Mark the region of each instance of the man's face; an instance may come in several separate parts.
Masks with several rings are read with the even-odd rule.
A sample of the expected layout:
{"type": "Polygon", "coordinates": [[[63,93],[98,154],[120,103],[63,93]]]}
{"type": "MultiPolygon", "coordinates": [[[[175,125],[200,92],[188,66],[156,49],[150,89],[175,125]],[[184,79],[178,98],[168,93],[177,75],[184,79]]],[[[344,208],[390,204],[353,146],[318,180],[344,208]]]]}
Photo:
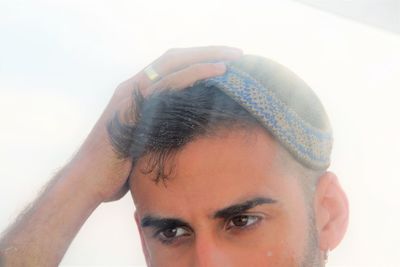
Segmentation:
{"type": "Polygon", "coordinates": [[[146,157],[139,160],[135,167],[131,181],[131,190],[136,206],[136,218],[142,239],[143,249],[149,266],[162,267],[222,266],[227,267],[242,266],[275,266],[322,266],[321,262],[315,263],[318,252],[315,231],[304,196],[304,192],[296,175],[286,171],[278,157],[280,148],[274,140],[261,129],[254,129],[251,133],[242,131],[223,131],[217,136],[200,138],[186,145],[168,164],[174,164],[173,172],[166,182],[154,183],[152,174],[144,174],[139,170],[146,169],[146,157]]]}

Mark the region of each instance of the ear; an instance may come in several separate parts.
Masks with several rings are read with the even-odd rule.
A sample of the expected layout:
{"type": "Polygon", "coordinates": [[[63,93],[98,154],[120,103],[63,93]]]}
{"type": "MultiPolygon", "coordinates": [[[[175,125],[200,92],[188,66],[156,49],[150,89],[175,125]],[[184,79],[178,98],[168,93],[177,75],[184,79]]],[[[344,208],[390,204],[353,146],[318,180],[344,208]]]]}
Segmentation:
{"type": "Polygon", "coordinates": [[[349,216],[349,210],[347,197],[340,185],[338,180],[335,174],[330,172],[326,172],[319,178],[314,201],[316,216],[316,224],[319,236],[319,246],[321,251],[328,251],[334,249],[340,242],[343,238],[347,228],[349,216]]]}
{"type": "Polygon", "coordinates": [[[147,246],[145,241],[144,236],[143,230],[141,226],[139,216],[137,211],[136,210],[134,214],[135,220],[140,237],[141,241],[142,249],[143,252],[145,257],[146,263],[147,266],[151,266],[150,261],[150,255],[149,250],[147,246]]]}

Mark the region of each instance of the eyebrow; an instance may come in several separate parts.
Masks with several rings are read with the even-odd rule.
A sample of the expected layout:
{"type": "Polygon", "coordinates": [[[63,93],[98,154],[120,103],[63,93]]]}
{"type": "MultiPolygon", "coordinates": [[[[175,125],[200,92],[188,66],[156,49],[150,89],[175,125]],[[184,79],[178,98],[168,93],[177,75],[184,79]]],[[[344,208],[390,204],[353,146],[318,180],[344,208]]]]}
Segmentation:
{"type": "MultiPolygon", "coordinates": [[[[272,204],[277,203],[277,200],[270,198],[261,197],[257,197],[252,199],[239,203],[231,205],[215,212],[213,216],[214,219],[222,218],[227,219],[244,212],[250,209],[260,205],[267,204],[272,204]]],[[[148,215],[143,217],[141,221],[141,225],[143,228],[147,227],[151,227],[161,229],[165,229],[177,227],[186,227],[190,228],[190,224],[178,218],[163,218],[158,216],[148,215]]]]}
{"type": "Polygon", "coordinates": [[[141,225],[143,228],[146,227],[150,227],[164,229],[184,226],[185,227],[190,227],[188,223],[180,219],[176,218],[163,218],[156,216],[149,215],[144,217],[141,221],[141,225]]]}
{"type": "Polygon", "coordinates": [[[277,200],[270,198],[261,197],[257,197],[237,204],[232,205],[215,212],[213,216],[213,218],[217,219],[218,218],[228,219],[232,217],[233,216],[237,215],[257,206],[265,204],[272,204],[277,203],[277,200]]]}

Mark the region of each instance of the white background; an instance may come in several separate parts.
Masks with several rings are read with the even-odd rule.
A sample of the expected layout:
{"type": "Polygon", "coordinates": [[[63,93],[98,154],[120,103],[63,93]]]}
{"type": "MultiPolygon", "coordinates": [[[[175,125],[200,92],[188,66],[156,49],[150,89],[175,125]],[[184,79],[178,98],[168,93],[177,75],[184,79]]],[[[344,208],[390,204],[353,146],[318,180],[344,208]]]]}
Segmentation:
{"type": "MultiPolygon", "coordinates": [[[[55,172],[69,160],[90,130],[117,85],[144,67],[168,48],[220,44],[241,47],[245,53],[257,54],[272,58],[291,68],[310,84],[321,98],[331,118],[335,133],[335,144],[331,169],[337,173],[349,197],[351,212],[349,230],[343,242],[330,256],[329,266],[397,266],[400,249],[400,176],[398,172],[400,144],[400,104],[400,36],[366,26],[289,1],[144,1],[22,1],[0,0],[0,230],[4,229],[34,197],[55,172]]],[[[133,205],[129,195],[119,202],[103,205],[95,211],[81,230],[65,256],[62,265],[145,266],[133,216],[133,205]]]]}

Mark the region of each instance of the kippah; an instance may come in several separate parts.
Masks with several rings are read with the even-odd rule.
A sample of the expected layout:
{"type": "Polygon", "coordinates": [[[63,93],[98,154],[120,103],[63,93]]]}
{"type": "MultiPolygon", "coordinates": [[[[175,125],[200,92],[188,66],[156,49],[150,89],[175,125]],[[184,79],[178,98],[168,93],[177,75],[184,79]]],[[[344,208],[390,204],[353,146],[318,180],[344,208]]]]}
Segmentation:
{"type": "Polygon", "coordinates": [[[214,86],[221,90],[237,102],[261,123],[300,163],[310,168],[320,170],[328,168],[330,164],[330,156],[333,142],[332,131],[324,109],[318,98],[302,80],[293,73],[281,65],[271,60],[255,56],[248,56],[244,60],[227,64],[227,70],[224,75],[210,78],[201,82],[207,87],[214,86]]]}

